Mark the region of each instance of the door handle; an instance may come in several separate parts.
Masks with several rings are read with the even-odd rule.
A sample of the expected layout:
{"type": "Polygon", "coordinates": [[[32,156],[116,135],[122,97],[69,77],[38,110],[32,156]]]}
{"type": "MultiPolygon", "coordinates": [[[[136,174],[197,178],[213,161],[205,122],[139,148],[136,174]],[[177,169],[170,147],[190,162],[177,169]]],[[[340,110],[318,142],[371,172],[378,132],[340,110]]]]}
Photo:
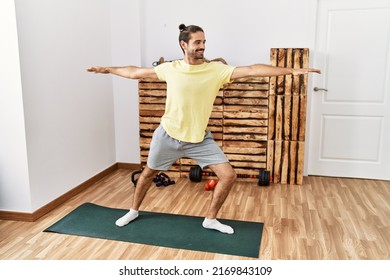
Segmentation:
{"type": "Polygon", "coordinates": [[[320,91],[324,91],[327,92],[328,90],[324,88],[321,88],[315,87],[312,89],[316,92],[320,91]]]}

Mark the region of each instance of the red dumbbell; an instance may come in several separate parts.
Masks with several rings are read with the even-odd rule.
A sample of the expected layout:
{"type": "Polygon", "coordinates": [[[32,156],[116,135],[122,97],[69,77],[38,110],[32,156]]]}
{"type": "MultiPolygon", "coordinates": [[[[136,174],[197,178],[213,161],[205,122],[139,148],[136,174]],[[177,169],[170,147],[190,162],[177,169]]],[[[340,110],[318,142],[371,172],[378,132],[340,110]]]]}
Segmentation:
{"type": "Polygon", "coordinates": [[[207,191],[212,190],[214,190],[218,182],[218,180],[216,179],[210,179],[206,182],[205,186],[205,190],[207,191]]]}

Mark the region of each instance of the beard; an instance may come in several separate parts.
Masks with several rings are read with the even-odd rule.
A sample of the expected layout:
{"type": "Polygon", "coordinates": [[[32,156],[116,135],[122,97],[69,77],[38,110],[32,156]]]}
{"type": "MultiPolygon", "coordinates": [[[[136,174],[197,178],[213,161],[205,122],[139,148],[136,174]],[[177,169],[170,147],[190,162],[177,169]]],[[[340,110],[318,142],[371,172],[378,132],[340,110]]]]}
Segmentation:
{"type": "Polygon", "coordinates": [[[204,57],[204,49],[196,49],[192,54],[192,58],[197,59],[202,59],[203,61],[204,57]]]}

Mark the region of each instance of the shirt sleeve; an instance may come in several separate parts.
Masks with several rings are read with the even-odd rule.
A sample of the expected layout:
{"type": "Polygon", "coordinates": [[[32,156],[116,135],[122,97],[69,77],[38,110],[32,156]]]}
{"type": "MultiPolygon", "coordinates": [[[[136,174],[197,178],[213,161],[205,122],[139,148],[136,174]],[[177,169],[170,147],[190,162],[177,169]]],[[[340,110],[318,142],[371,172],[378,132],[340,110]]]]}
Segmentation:
{"type": "Polygon", "coordinates": [[[218,67],[219,67],[218,71],[221,83],[221,87],[222,86],[225,84],[233,82],[231,79],[232,74],[235,68],[234,66],[227,65],[218,63],[218,67]]]}
{"type": "Polygon", "coordinates": [[[171,63],[170,62],[166,62],[159,65],[154,68],[156,74],[159,80],[164,81],[166,81],[166,77],[167,71],[170,66],[171,63]]]}

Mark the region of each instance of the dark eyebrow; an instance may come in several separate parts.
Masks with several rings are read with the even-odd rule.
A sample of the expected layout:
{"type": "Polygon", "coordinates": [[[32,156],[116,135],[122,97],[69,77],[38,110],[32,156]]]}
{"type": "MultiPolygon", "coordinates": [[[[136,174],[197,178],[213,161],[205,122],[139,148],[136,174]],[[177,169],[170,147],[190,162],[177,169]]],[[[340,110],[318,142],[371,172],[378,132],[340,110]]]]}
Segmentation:
{"type": "MultiPolygon", "coordinates": [[[[199,43],[197,42],[202,42],[202,40],[195,40],[194,42],[199,43]]],[[[206,43],[206,40],[203,40],[203,43],[206,43]]]]}

